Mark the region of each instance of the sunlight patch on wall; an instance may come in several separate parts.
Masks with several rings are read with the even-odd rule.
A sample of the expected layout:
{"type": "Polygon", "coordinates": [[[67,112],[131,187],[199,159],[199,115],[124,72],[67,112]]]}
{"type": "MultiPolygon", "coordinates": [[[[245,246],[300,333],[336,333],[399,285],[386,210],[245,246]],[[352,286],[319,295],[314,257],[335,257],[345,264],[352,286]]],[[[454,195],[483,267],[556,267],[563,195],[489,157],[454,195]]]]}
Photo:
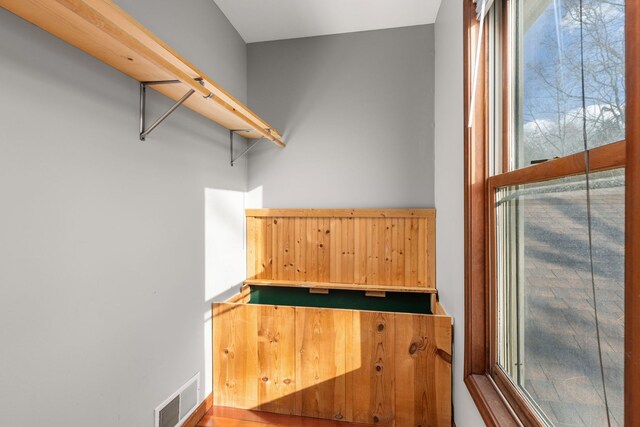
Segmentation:
{"type": "Polygon", "coordinates": [[[205,301],[222,301],[232,295],[246,277],[244,239],[244,192],[206,188],[205,193],[205,301]]]}
{"type": "Polygon", "coordinates": [[[255,188],[246,192],[245,195],[245,207],[248,209],[256,209],[263,208],[263,186],[259,186],[255,188]]]}

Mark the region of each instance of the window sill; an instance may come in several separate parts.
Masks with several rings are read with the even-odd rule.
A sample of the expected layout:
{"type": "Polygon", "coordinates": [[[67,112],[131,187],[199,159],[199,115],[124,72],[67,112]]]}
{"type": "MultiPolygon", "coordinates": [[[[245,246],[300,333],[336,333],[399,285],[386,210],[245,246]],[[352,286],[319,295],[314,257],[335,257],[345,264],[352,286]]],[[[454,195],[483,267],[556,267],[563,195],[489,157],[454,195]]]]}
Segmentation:
{"type": "Polygon", "coordinates": [[[465,383],[486,425],[490,427],[503,427],[520,426],[522,425],[492,381],[487,375],[471,374],[465,377],[465,383]]]}

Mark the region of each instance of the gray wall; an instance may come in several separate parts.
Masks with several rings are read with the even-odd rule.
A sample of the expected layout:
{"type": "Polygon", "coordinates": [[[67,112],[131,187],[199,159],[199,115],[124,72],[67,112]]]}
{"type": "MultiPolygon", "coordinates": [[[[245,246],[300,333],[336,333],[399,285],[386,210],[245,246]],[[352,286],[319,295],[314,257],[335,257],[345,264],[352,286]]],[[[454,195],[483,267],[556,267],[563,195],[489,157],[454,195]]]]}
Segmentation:
{"type": "MultiPolygon", "coordinates": [[[[189,111],[180,109],[142,144],[137,139],[138,83],[0,8],[0,354],[0,425],[30,424],[55,426],[151,426],[154,407],[199,370],[205,385],[210,374],[208,302],[243,274],[236,265],[231,274],[211,264],[204,247],[213,252],[233,247],[241,260],[237,221],[227,224],[223,217],[241,212],[241,192],[256,188],[265,207],[429,207],[435,204],[438,210],[438,281],[444,304],[456,318],[455,411],[458,426],[482,425],[462,381],[463,306],[462,247],[462,0],[444,0],[435,28],[435,57],[434,61],[434,25],[273,42],[249,45],[249,74],[243,41],[212,1],[122,0],[117,3],[244,102],[249,87],[250,106],[284,134],[288,147],[283,151],[266,142],[251,154],[249,176],[244,162],[228,168],[227,131],[189,111]],[[434,101],[436,106],[435,159],[434,163],[434,101]],[[217,230],[234,230],[222,238],[217,230]]],[[[151,92],[149,114],[154,117],[171,102],[151,92]]]]}
{"type": "MultiPolygon", "coordinates": [[[[138,87],[137,82],[0,8],[0,426],[13,425],[135,427],[153,426],[153,409],[199,370],[204,380],[209,360],[205,355],[206,316],[210,307],[205,301],[205,190],[214,189],[245,191],[247,183],[246,164],[228,167],[228,131],[188,110],[178,110],[143,143],[138,142],[138,87]]],[[[246,99],[246,48],[244,42],[211,0],[188,1],[122,0],[118,4],[242,100],[246,99]]],[[[152,92],[149,116],[156,116],[170,101],[152,92]]]]}
{"type": "Polygon", "coordinates": [[[434,203],[433,176],[433,94],[434,76],[433,25],[259,43],[248,44],[248,95],[251,108],[282,133],[288,148],[280,150],[272,144],[263,144],[250,156],[249,185],[252,190],[262,186],[263,207],[432,207],[434,203]]]}
{"type": "Polygon", "coordinates": [[[435,196],[437,212],[437,263],[436,270],[440,299],[447,311],[455,318],[454,339],[454,371],[453,396],[455,421],[458,426],[473,427],[484,425],[463,381],[464,357],[464,173],[463,62],[463,0],[443,0],[435,24],[435,196]]]}

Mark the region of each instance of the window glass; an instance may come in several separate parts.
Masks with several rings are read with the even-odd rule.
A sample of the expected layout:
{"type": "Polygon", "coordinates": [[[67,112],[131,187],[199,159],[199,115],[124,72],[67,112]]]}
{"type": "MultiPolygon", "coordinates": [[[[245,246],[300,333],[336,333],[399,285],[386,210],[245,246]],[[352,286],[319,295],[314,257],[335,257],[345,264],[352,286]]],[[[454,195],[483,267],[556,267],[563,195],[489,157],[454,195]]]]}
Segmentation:
{"type": "Polygon", "coordinates": [[[592,148],[624,139],[625,116],[624,11],[624,0],[519,0],[515,2],[514,71],[513,125],[511,164],[516,168],[526,167],[538,161],[561,157],[584,150],[583,124],[585,118],[588,147],[592,148]]]}
{"type": "Polygon", "coordinates": [[[607,426],[601,371],[604,375],[612,426],[623,426],[624,274],[624,169],[590,174],[594,273],[597,298],[593,294],[589,253],[586,183],[585,175],[499,189],[497,193],[498,313],[498,364],[550,426],[607,426]],[[600,369],[595,312],[597,307],[604,371],[600,369]]]}

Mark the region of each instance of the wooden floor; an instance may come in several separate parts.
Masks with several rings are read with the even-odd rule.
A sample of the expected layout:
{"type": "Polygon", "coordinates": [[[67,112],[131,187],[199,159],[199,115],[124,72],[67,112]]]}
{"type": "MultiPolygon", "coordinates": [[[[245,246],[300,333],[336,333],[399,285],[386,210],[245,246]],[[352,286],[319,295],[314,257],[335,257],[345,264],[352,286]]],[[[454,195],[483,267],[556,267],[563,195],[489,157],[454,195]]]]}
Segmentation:
{"type": "Polygon", "coordinates": [[[255,427],[276,426],[281,427],[285,426],[306,427],[365,427],[365,424],[359,424],[310,418],[274,414],[263,412],[244,410],[218,406],[213,406],[205,415],[197,425],[196,427],[255,427]]]}

